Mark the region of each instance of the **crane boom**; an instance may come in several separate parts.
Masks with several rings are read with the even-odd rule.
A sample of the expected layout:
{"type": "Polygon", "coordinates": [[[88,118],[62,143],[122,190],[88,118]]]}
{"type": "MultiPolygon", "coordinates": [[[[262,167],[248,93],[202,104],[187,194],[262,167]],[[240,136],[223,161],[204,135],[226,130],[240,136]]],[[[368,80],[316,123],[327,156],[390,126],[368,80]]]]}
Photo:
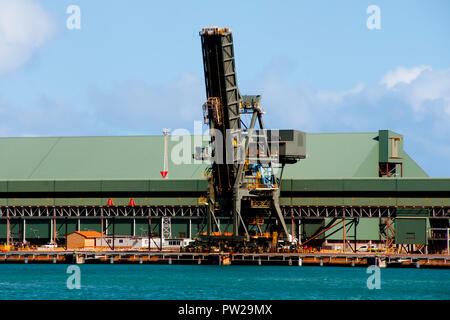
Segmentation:
{"type": "MultiPolygon", "coordinates": [[[[282,176],[276,177],[276,169],[281,168],[282,173],[285,163],[294,163],[305,156],[305,137],[303,132],[285,129],[280,137],[278,130],[265,131],[262,117],[264,112],[260,104],[261,95],[242,96],[238,88],[236,74],[234,50],[232,33],[229,28],[209,27],[200,31],[207,102],[203,106],[204,118],[210,129],[213,161],[210,168],[208,200],[209,207],[207,216],[208,220],[207,236],[209,243],[213,238],[213,221],[221,233],[216,214],[228,217],[233,222],[233,231],[230,241],[247,243],[255,239],[264,239],[273,243],[273,235],[281,234],[282,238],[291,240],[279,205],[280,185],[282,176]],[[262,232],[260,221],[269,221],[270,228],[269,232],[262,232]],[[251,115],[251,119],[246,121],[240,116],[244,114],[251,115]],[[256,224],[258,230],[252,232],[256,224]],[[255,130],[258,123],[260,130],[255,130]]],[[[220,241],[224,241],[223,236],[220,241]]]]}

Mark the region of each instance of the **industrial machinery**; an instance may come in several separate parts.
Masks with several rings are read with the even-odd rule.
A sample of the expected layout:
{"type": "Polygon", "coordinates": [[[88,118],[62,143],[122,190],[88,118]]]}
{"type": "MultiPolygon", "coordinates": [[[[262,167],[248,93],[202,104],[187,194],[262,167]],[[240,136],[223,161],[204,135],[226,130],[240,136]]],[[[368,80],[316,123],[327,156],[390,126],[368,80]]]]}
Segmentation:
{"type": "Polygon", "coordinates": [[[306,133],[295,130],[265,130],[260,95],[241,95],[237,85],[232,32],[229,28],[206,27],[200,32],[202,47],[207,102],[203,105],[204,119],[210,130],[211,164],[207,172],[209,178],[208,207],[206,231],[200,234],[200,239],[208,247],[217,247],[234,249],[243,247],[264,248],[273,247],[281,243],[289,245],[296,241],[289,232],[279,206],[280,186],[285,164],[291,164],[306,157],[306,133]],[[232,225],[232,232],[223,232],[217,220],[217,216],[228,217],[232,225]],[[259,129],[255,128],[258,121],[259,129]]]}

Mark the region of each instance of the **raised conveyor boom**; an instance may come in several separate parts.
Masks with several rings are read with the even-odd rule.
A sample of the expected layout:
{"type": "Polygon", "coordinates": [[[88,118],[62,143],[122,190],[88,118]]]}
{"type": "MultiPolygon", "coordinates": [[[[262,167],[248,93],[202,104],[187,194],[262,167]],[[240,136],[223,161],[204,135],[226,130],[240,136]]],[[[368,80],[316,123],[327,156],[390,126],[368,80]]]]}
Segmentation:
{"type": "Polygon", "coordinates": [[[242,99],[237,86],[234,55],[233,40],[231,31],[227,28],[204,28],[201,33],[201,37],[204,68],[206,92],[207,98],[214,97],[218,97],[224,113],[224,121],[223,126],[227,129],[239,129],[241,128],[239,111],[242,99]]]}
{"type": "Polygon", "coordinates": [[[234,150],[227,150],[227,145],[226,140],[227,134],[227,130],[238,130],[241,128],[240,109],[242,99],[237,86],[232,33],[228,28],[222,28],[212,27],[203,29],[200,34],[201,38],[205,78],[206,94],[208,101],[205,108],[208,115],[210,128],[220,131],[221,136],[216,138],[223,147],[221,155],[215,155],[216,159],[221,165],[213,166],[214,185],[216,190],[216,195],[220,197],[224,196],[229,197],[236,178],[237,170],[237,164],[227,162],[227,155],[234,150]]]}

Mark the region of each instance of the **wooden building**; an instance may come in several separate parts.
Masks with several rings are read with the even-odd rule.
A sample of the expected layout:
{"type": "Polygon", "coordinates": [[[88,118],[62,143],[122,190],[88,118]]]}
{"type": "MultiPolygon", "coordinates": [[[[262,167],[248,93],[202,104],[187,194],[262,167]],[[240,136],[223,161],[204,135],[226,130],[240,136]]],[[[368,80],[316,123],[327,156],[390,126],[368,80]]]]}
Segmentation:
{"type": "Polygon", "coordinates": [[[102,234],[96,231],[76,231],[72,233],[70,233],[67,237],[67,249],[95,249],[96,243],[96,239],[102,236],[102,234]]]}

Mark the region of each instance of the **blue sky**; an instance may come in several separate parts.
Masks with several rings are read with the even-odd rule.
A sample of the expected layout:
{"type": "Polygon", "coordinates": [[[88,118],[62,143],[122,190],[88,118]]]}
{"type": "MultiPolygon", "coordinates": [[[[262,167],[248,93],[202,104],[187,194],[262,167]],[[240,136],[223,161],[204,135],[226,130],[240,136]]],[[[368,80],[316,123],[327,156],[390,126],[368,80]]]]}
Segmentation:
{"type": "Polygon", "coordinates": [[[77,0],[0,0],[0,136],[122,135],[145,134],[160,134],[164,127],[193,129],[193,120],[201,120],[201,106],[205,99],[200,40],[198,33],[202,27],[214,25],[232,27],[234,37],[238,82],[242,94],[261,94],[266,111],[265,122],[270,128],[293,128],[311,132],[370,132],[388,128],[405,135],[405,150],[433,177],[450,176],[450,23],[450,1],[385,1],[381,0],[313,1],[219,1],[77,0]],[[81,30],[66,29],[67,6],[75,4],[81,8],[81,30]],[[368,5],[378,5],[381,11],[381,30],[369,30],[366,25],[368,5]]]}

